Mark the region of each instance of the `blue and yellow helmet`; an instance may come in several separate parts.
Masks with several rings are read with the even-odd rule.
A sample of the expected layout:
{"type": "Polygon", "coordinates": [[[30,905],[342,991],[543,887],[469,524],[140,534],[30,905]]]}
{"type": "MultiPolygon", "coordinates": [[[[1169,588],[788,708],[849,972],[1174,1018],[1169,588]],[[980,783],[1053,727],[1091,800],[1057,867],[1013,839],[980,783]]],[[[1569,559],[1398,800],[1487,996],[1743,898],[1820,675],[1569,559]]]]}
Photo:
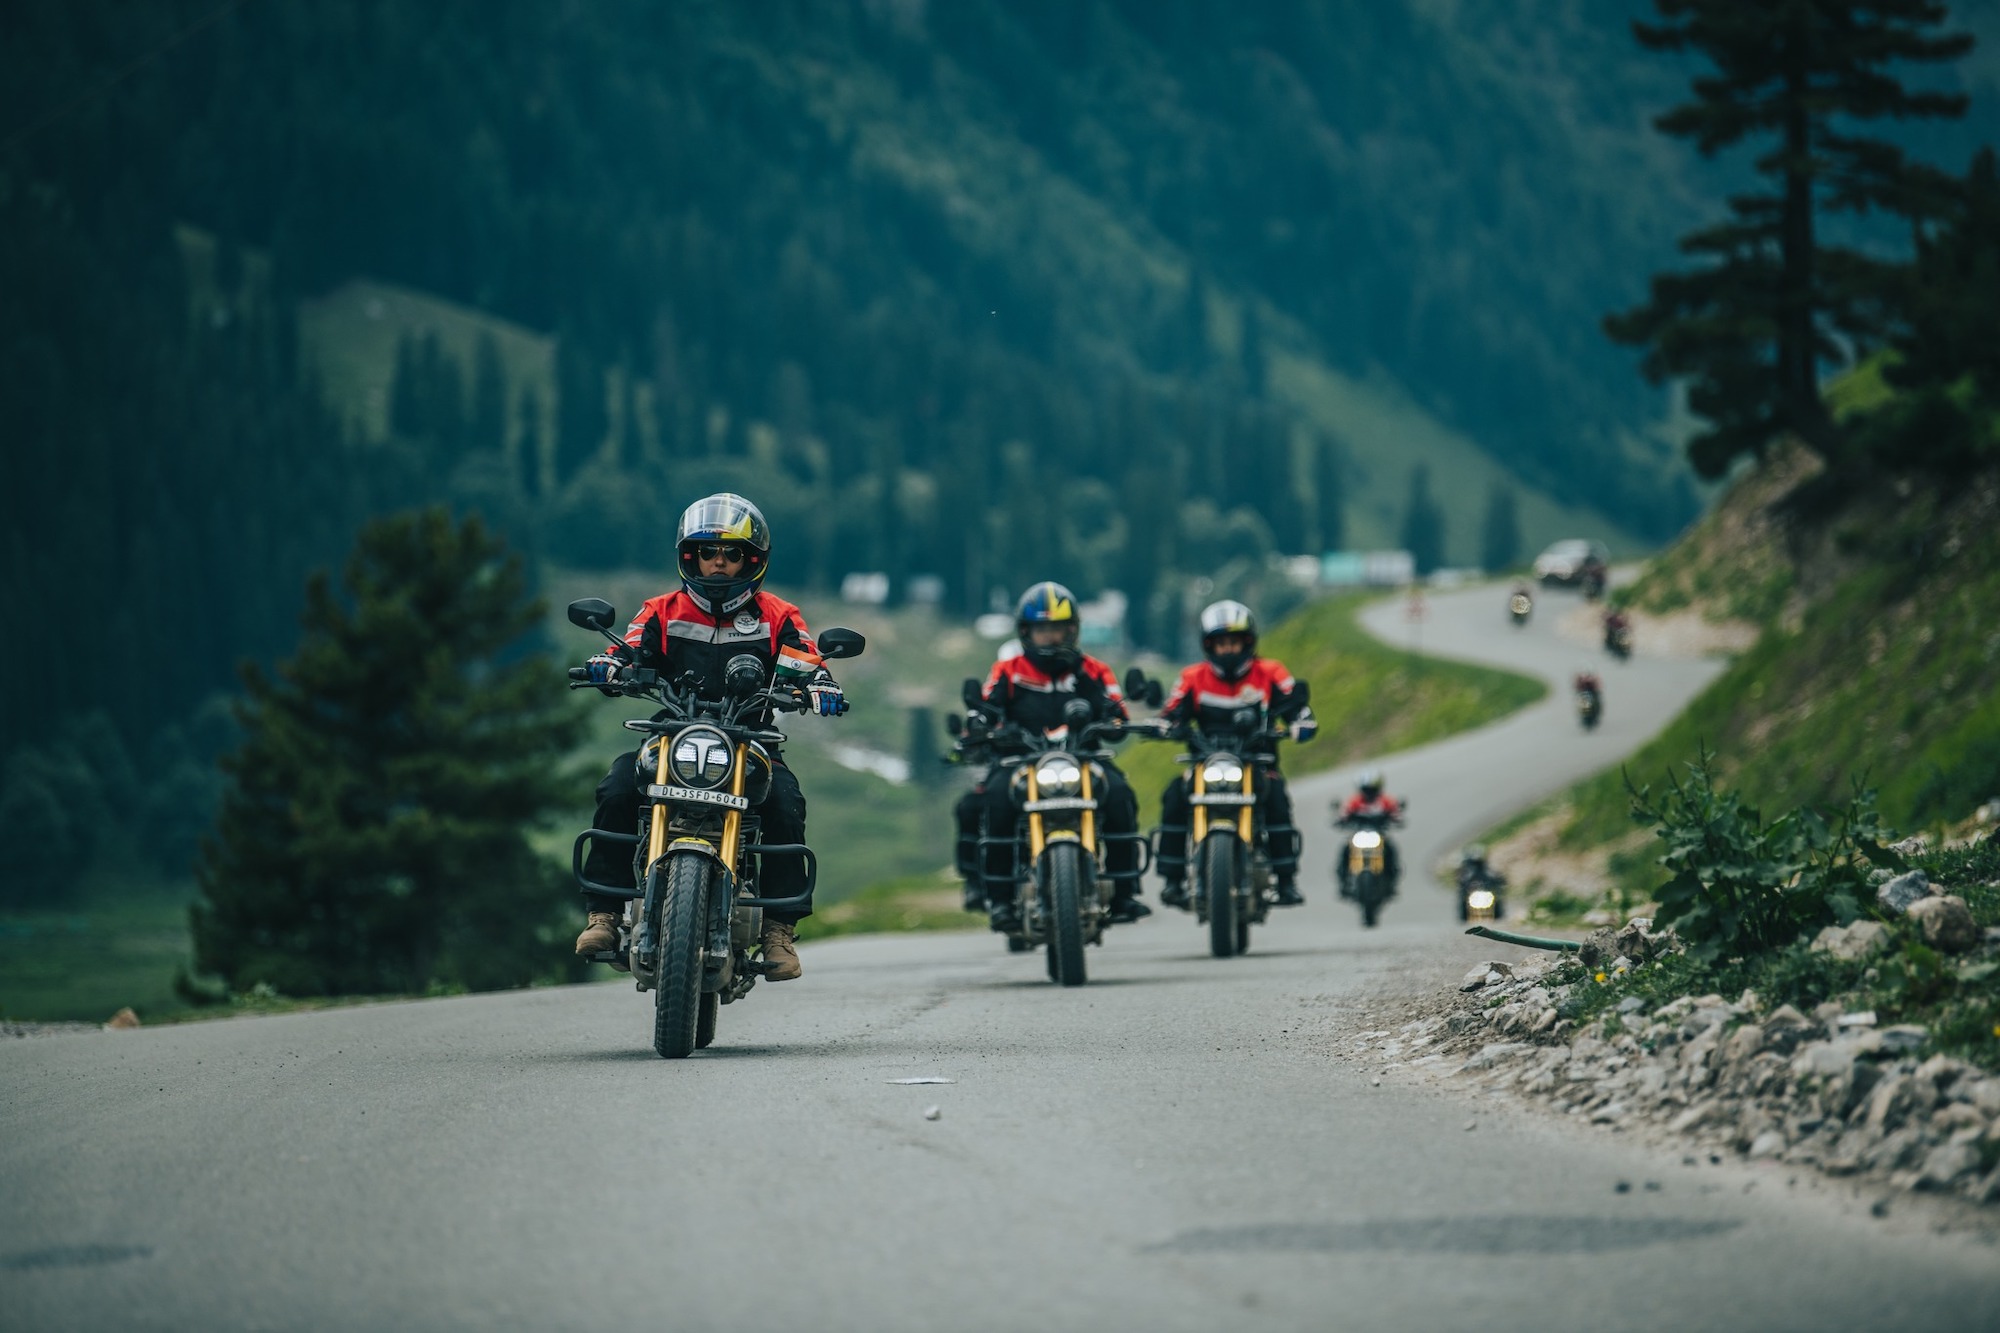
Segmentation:
{"type": "Polygon", "coordinates": [[[1023,654],[1031,664],[1052,677],[1073,672],[1082,660],[1079,647],[1080,615],[1076,598],[1065,586],[1051,581],[1043,581],[1032,586],[1024,593],[1017,607],[1016,623],[1023,654]],[[1036,626],[1057,626],[1066,631],[1052,642],[1037,644],[1033,631],[1036,626]]]}
{"type": "Polygon", "coordinates": [[[682,514],[677,531],[677,562],[683,587],[699,606],[713,615],[726,615],[740,608],[755,595],[768,568],[771,536],[761,511],[746,499],[733,493],[717,493],[692,503],[682,514]],[[737,548],[744,559],[738,573],[703,576],[699,565],[703,547],[737,548]]]}

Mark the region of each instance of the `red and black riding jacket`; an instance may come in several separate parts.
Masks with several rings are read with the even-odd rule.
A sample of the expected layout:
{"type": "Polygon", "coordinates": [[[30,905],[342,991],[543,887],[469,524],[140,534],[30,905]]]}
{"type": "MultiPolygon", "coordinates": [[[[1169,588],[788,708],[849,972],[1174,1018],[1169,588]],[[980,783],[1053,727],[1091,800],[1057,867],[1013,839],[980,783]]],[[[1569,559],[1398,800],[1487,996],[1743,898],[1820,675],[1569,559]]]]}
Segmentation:
{"type": "Polygon", "coordinates": [[[645,601],[625,632],[624,643],[634,665],[659,671],[663,678],[674,679],[691,670],[699,679],[698,692],[707,699],[724,697],[727,662],[738,655],[752,655],[779,683],[802,684],[816,677],[829,678],[799,607],[762,590],[735,612],[717,616],[705,610],[687,592],[678,590],[645,601]]]}
{"type": "Polygon", "coordinates": [[[1085,655],[1076,671],[1053,678],[1031,663],[1024,654],[996,660],[982,691],[985,701],[998,707],[1006,721],[1046,734],[1065,727],[1064,707],[1072,698],[1081,698],[1093,705],[1092,721],[1130,717],[1113,669],[1098,659],[1085,655]]]}
{"type": "Polygon", "coordinates": [[[1161,709],[1160,717],[1176,724],[1192,722],[1208,734],[1237,732],[1242,729],[1237,715],[1246,709],[1268,710],[1278,717],[1288,717],[1298,709],[1287,705],[1297,683],[1282,663],[1270,658],[1254,657],[1245,673],[1233,681],[1223,678],[1207,660],[1186,667],[1161,709]]]}

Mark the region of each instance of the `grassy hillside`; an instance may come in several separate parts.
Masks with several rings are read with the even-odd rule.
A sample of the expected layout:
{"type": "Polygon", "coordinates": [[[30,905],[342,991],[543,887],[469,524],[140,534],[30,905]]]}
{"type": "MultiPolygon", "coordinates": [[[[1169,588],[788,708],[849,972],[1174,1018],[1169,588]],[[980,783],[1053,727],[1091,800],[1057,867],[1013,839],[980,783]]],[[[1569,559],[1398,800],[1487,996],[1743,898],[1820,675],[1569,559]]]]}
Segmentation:
{"type": "MultiPolygon", "coordinates": [[[[1787,453],[1743,479],[1709,519],[1663,556],[1627,599],[1641,611],[1698,605],[1717,616],[1755,616],[1763,626],[1761,637],[1676,720],[1623,767],[1635,783],[1657,787],[1706,747],[1723,781],[1770,815],[1804,805],[1843,805],[1856,783],[1877,788],[1884,820],[1905,833],[1959,824],[2000,791],[2000,642],[1990,610],[2000,604],[2000,476],[1945,487],[1906,478],[1849,499],[1831,512],[1802,510],[1796,489],[1814,470],[1787,453]]],[[[1596,866],[1596,880],[1642,898],[1658,880],[1651,837],[1630,821],[1623,774],[1602,773],[1495,832],[1496,855],[1535,848],[1596,866]]]]}

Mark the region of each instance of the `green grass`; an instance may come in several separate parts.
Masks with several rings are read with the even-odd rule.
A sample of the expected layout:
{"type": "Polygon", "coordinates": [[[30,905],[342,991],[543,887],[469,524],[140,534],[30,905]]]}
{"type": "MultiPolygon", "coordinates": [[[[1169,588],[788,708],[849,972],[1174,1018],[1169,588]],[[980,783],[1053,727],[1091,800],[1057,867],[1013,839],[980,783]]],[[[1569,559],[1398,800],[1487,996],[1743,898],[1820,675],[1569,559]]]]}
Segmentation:
{"type": "MultiPolygon", "coordinates": [[[[1283,662],[1297,678],[1311,682],[1313,707],[1321,726],[1315,741],[1283,748],[1283,768],[1292,777],[1414,747],[1486,724],[1543,698],[1547,688],[1542,682],[1503,671],[1418,657],[1378,642],[1359,627],[1354,617],[1371,595],[1355,594],[1312,602],[1263,635],[1258,651],[1283,662]]],[[[1143,822],[1156,822],[1159,793],[1178,770],[1172,744],[1128,744],[1120,761],[1140,796],[1143,822]]]]}
{"type": "Polygon", "coordinates": [[[17,1020],[102,1022],[129,1005],[149,1024],[189,1009],[189,1004],[174,992],[174,976],[190,959],[186,911],[192,884],[134,879],[123,874],[101,873],[87,876],[76,905],[63,909],[0,912],[0,1016],[17,1020]]]}
{"type": "Polygon", "coordinates": [[[799,927],[801,940],[823,939],[846,934],[986,929],[985,917],[963,912],[961,883],[955,876],[941,870],[874,883],[828,907],[819,908],[799,927]]]}

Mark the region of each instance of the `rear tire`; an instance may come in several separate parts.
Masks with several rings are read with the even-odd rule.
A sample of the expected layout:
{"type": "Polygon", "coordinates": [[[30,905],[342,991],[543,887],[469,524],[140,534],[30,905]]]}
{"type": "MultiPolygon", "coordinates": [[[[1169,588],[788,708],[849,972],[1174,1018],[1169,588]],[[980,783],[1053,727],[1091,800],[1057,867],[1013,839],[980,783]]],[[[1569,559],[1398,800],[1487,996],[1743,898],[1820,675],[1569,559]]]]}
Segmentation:
{"type": "Polygon", "coordinates": [[[1062,986],[1080,986],[1086,983],[1085,938],[1082,907],[1084,886],[1082,847],[1072,841],[1048,847],[1044,852],[1049,898],[1050,924],[1048,946],[1052,979],[1062,986]]]}
{"type": "Polygon", "coordinates": [[[1212,957],[1227,958],[1239,953],[1239,930],[1236,882],[1237,843],[1234,835],[1224,832],[1213,832],[1201,843],[1201,890],[1205,896],[1212,957]]]}
{"type": "Polygon", "coordinates": [[[702,1001],[702,954],[708,922],[708,897],[715,873],[714,862],[699,853],[683,852],[668,858],[659,932],[661,959],[659,983],[655,992],[654,1049],[664,1059],[682,1059],[696,1049],[702,1001]]]}

